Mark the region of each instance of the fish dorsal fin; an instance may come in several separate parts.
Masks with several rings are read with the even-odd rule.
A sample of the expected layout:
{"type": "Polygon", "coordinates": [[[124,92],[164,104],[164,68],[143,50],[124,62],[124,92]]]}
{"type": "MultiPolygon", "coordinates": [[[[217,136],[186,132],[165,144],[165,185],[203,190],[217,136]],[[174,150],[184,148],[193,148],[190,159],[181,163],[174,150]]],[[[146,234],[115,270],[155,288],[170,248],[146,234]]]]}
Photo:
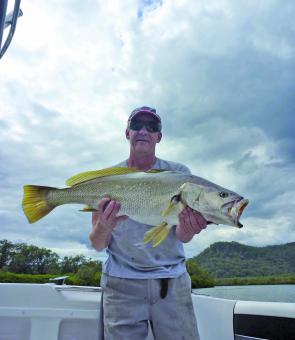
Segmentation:
{"type": "Polygon", "coordinates": [[[66,185],[71,186],[87,181],[101,177],[111,176],[118,175],[128,174],[138,172],[140,171],[134,168],[122,167],[117,167],[115,168],[107,168],[103,169],[84,172],[78,174],[71,177],[66,181],[66,185]]]}
{"type": "MultiPolygon", "coordinates": [[[[101,177],[120,175],[142,172],[144,172],[135,168],[123,167],[115,167],[111,168],[108,168],[80,173],[71,177],[66,181],[66,185],[68,186],[72,186],[101,177]]],[[[167,171],[168,170],[164,170],[152,169],[145,172],[150,173],[155,173],[163,171],[167,171]]]]}

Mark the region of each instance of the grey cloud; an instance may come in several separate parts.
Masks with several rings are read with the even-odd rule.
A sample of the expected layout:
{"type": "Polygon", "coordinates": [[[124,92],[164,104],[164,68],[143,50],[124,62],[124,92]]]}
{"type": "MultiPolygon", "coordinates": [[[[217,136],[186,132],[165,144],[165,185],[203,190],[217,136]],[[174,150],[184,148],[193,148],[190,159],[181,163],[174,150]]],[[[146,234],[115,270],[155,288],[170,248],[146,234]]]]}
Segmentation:
{"type": "Polygon", "coordinates": [[[285,238],[289,241],[286,230],[293,230],[288,221],[294,217],[294,118],[294,57],[295,8],[293,1],[275,2],[263,1],[258,3],[229,1],[200,3],[192,2],[129,2],[100,6],[99,2],[88,0],[86,4],[76,1],[55,2],[44,5],[41,12],[63,20],[53,21],[51,27],[60,33],[58,39],[49,39],[50,45],[23,46],[17,36],[5,76],[0,79],[4,115],[0,122],[0,143],[6,147],[0,150],[1,208],[1,232],[20,240],[32,235],[37,242],[55,245],[62,250],[64,240],[88,247],[89,217],[75,211],[76,207],[59,208],[37,224],[28,225],[20,208],[22,185],[26,183],[63,186],[66,178],[77,172],[104,167],[118,162],[128,156],[128,145],[124,139],[125,119],[134,107],[145,105],[155,106],[163,119],[164,137],[159,147],[160,157],[186,163],[198,175],[231,185],[251,200],[244,216],[257,220],[257,226],[245,227],[242,233],[229,232],[223,234],[214,227],[185,247],[194,256],[202,247],[220,239],[257,243],[268,220],[274,243],[285,238]],[[277,221],[285,224],[282,235],[275,234],[277,221]],[[283,209],[289,211],[288,220],[279,220],[278,216],[283,209]],[[144,16],[136,17],[138,7],[143,6],[144,16]],[[14,72],[14,68],[25,72],[21,78],[14,72]]]}
{"type": "Polygon", "coordinates": [[[51,118],[51,119],[55,119],[59,116],[61,116],[61,113],[55,110],[47,108],[43,105],[40,103],[36,102],[32,102],[32,110],[35,114],[37,116],[41,115],[46,117],[46,119],[51,118]]]}

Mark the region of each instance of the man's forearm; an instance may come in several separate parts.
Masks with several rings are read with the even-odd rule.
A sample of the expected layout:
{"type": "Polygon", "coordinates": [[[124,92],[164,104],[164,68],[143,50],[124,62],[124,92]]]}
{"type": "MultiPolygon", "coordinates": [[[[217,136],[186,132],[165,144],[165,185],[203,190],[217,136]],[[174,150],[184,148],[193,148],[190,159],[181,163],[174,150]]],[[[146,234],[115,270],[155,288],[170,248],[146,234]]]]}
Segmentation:
{"type": "Polygon", "coordinates": [[[109,229],[105,230],[97,230],[94,227],[89,236],[90,242],[91,240],[92,245],[97,251],[101,251],[105,249],[109,244],[111,240],[111,232],[109,229]]]}

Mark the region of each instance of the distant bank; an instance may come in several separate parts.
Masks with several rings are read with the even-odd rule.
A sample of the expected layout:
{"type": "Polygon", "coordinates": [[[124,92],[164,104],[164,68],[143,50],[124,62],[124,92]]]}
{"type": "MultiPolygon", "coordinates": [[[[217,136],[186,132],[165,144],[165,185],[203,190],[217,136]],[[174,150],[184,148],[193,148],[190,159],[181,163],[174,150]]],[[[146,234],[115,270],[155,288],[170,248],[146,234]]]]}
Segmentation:
{"type": "Polygon", "coordinates": [[[268,284],[277,283],[294,283],[295,273],[295,242],[281,245],[277,245],[262,247],[256,247],[245,245],[235,242],[218,242],[211,245],[197,256],[190,259],[198,265],[209,272],[216,280],[216,284],[259,284],[264,283],[268,284]]]}
{"type": "MultiPolygon", "coordinates": [[[[219,242],[213,244],[197,256],[186,261],[187,268],[192,280],[192,288],[236,285],[262,285],[285,284],[295,284],[295,242],[282,245],[262,247],[255,247],[243,245],[236,242],[219,242]]],[[[82,285],[99,285],[102,263],[82,255],[60,257],[49,249],[41,248],[23,243],[13,243],[7,240],[0,240],[0,282],[23,282],[40,283],[47,282],[52,277],[68,275],[67,284],[82,285]]]]}

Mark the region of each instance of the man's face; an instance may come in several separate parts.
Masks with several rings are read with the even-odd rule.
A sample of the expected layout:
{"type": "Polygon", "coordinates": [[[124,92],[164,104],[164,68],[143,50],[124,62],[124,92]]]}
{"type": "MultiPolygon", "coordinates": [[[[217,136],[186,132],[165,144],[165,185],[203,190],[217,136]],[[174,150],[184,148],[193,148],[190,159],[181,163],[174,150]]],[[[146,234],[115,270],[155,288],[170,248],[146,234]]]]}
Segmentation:
{"type": "MultiPolygon", "coordinates": [[[[135,151],[138,151],[150,153],[150,152],[155,150],[155,145],[160,142],[162,136],[161,132],[149,132],[144,125],[140,130],[136,131],[132,130],[128,128],[126,130],[126,138],[130,141],[131,149],[135,151]]],[[[151,115],[143,113],[139,113],[134,120],[144,122],[150,122],[157,121],[151,115]]]]}

